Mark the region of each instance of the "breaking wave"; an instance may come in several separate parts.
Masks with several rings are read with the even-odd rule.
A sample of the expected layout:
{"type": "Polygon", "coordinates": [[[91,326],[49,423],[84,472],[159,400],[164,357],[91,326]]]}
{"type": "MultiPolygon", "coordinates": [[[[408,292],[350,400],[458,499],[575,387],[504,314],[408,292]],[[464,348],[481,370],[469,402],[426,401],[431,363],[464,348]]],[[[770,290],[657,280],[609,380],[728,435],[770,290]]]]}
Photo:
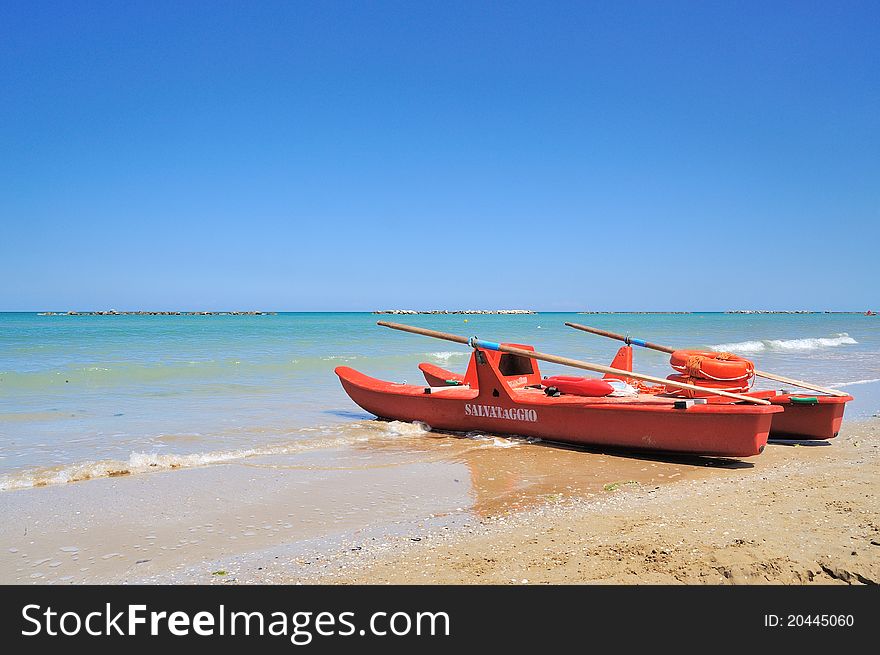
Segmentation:
{"type": "Polygon", "coordinates": [[[455,358],[468,357],[470,353],[458,351],[441,351],[439,352],[434,352],[427,354],[430,358],[442,364],[448,363],[451,359],[455,358]]]}
{"type": "Polygon", "coordinates": [[[431,430],[430,426],[419,422],[410,423],[397,421],[366,421],[347,425],[344,432],[336,436],[304,439],[251,448],[221,450],[187,454],[132,452],[127,460],[103,460],[37,468],[0,475],[0,492],[77,482],[98,478],[108,478],[160,471],[216,465],[259,456],[297,454],[323,449],[331,449],[379,438],[408,437],[418,437],[431,430]]]}
{"type": "Polygon", "coordinates": [[[847,387],[852,386],[875,383],[880,382],[880,378],[873,378],[871,379],[865,379],[848,382],[834,383],[828,386],[834,388],[847,387]]]}
{"type": "Polygon", "coordinates": [[[535,437],[527,437],[515,435],[500,436],[473,431],[465,433],[465,438],[480,442],[484,442],[487,447],[500,448],[510,448],[520,446],[526,444],[533,444],[543,441],[539,438],[535,437]]]}
{"type": "Polygon", "coordinates": [[[769,351],[796,351],[805,352],[825,348],[859,344],[858,342],[846,333],[840,333],[832,337],[808,338],[781,340],[754,340],[739,342],[716,344],[711,347],[718,351],[727,351],[742,354],[754,354],[769,351]]]}

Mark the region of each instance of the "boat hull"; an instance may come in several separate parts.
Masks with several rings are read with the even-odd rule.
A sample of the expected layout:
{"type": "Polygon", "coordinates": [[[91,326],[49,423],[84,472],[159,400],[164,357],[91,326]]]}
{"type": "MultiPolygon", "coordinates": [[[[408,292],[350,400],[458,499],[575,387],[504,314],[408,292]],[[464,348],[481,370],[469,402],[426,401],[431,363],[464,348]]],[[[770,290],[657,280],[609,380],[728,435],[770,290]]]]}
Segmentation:
{"type": "Polygon", "coordinates": [[[375,379],[347,367],[335,369],[345,390],[352,400],[366,411],[385,419],[424,422],[436,429],[465,432],[474,431],[517,435],[582,445],[733,457],[748,457],[761,453],[766,444],[773,416],[783,409],[765,405],[690,405],[686,408],[676,408],[673,399],[640,398],[636,400],[619,398],[548,397],[537,389],[510,390],[497,375],[493,377],[490,363],[479,367],[479,389],[450,387],[441,393],[426,393],[423,386],[395,384],[375,379]]]}
{"type": "MultiPolygon", "coordinates": [[[[797,400],[804,397],[793,394],[780,394],[774,390],[749,392],[747,395],[768,400],[775,406],[781,407],[784,411],[773,414],[769,435],[769,439],[826,440],[835,438],[841,429],[846,403],[853,400],[852,396],[817,396],[814,403],[802,403],[797,400]]],[[[429,363],[423,363],[418,365],[429,384],[439,386],[447,384],[451,381],[464,382],[463,376],[429,363]]],[[[720,397],[711,399],[710,403],[727,402],[720,397]]]]}
{"type": "Polygon", "coordinates": [[[799,397],[786,394],[781,394],[768,398],[772,404],[784,407],[784,412],[774,416],[770,434],[770,438],[809,440],[825,440],[834,438],[839,434],[843,419],[846,403],[854,399],[850,396],[818,396],[815,403],[804,403],[793,400],[799,397]]]}
{"type": "Polygon", "coordinates": [[[452,383],[464,383],[464,376],[447,370],[433,364],[424,362],[419,364],[419,368],[422,372],[429,386],[443,386],[452,383]]]}

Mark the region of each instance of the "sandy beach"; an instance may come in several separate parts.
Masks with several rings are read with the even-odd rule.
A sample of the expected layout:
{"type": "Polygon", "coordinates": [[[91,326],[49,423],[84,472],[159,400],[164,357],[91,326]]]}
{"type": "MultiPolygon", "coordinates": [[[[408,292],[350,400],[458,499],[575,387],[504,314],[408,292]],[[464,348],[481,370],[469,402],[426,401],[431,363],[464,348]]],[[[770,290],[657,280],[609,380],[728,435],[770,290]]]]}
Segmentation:
{"type": "Polygon", "coordinates": [[[841,436],[826,444],[771,444],[765,453],[742,468],[706,468],[697,475],[674,484],[647,486],[643,484],[608,485],[603,496],[550,503],[516,513],[484,518],[464,525],[423,532],[377,548],[340,551],[328,559],[296,560],[296,575],[278,569],[276,576],[260,578],[288,582],[352,583],[525,584],[594,583],[657,584],[877,584],[880,580],[880,517],[878,499],[880,464],[880,420],[849,424],[841,436]]]}
{"type": "Polygon", "coordinates": [[[0,581],[44,584],[107,583],[458,583],[469,584],[604,583],[875,583],[880,580],[880,519],[877,502],[880,459],[880,420],[846,423],[842,434],[830,442],[771,443],[760,457],[738,460],[604,453],[488,437],[473,439],[373,421],[360,428],[369,434],[355,450],[260,457],[219,465],[108,478],[1,493],[0,581]]]}

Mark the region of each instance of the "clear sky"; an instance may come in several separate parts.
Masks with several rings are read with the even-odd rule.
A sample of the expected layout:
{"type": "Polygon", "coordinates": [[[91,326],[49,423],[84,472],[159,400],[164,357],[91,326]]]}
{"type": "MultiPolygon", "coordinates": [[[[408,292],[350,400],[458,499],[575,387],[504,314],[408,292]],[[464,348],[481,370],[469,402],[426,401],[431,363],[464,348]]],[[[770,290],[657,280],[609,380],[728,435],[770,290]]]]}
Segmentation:
{"type": "Polygon", "coordinates": [[[656,310],[752,308],[880,309],[880,2],[864,2],[217,2],[0,2],[0,310],[143,309],[367,310],[392,307],[656,310]]]}

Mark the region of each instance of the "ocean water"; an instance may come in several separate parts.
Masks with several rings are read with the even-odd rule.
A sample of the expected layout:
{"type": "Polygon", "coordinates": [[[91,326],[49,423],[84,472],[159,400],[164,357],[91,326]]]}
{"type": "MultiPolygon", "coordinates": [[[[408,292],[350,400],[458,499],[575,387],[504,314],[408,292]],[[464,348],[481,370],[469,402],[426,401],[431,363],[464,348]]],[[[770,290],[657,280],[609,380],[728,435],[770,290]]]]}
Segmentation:
{"type": "MultiPolygon", "coordinates": [[[[846,412],[851,420],[880,412],[880,318],[852,314],[738,315],[703,313],[680,315],[581,315],[577,314],[376,316],[368,313],[288,313],[260,316],[39,316],[33,313],[0,313],[0,491],[114,475],[191,467],[274,454],[292,454],[344,448],[364,438],[364,424],[372,418],[352,403],[343,392],[332,369],[346,364],[379,378],[420,383],[419,361],[429,361],[462,372],[470,355],[464,346],[376,327],[379,318],[492,340],[534,344],[539,350],[609,364],[620,343],[565,328],[564,321],[583,323],[682,348],[706,346],[737,352],[753,358],[759,368],[844,389],[856,397],[846,412]]],[[[637,348],[635,370],[664,376],[671,372],[664,354],[637,348]]],[[[419,428],[388,424],[385,437],[419,428]]],[[[561,372],[561,368],[542,364],[545,373],[561,372]]]]}

